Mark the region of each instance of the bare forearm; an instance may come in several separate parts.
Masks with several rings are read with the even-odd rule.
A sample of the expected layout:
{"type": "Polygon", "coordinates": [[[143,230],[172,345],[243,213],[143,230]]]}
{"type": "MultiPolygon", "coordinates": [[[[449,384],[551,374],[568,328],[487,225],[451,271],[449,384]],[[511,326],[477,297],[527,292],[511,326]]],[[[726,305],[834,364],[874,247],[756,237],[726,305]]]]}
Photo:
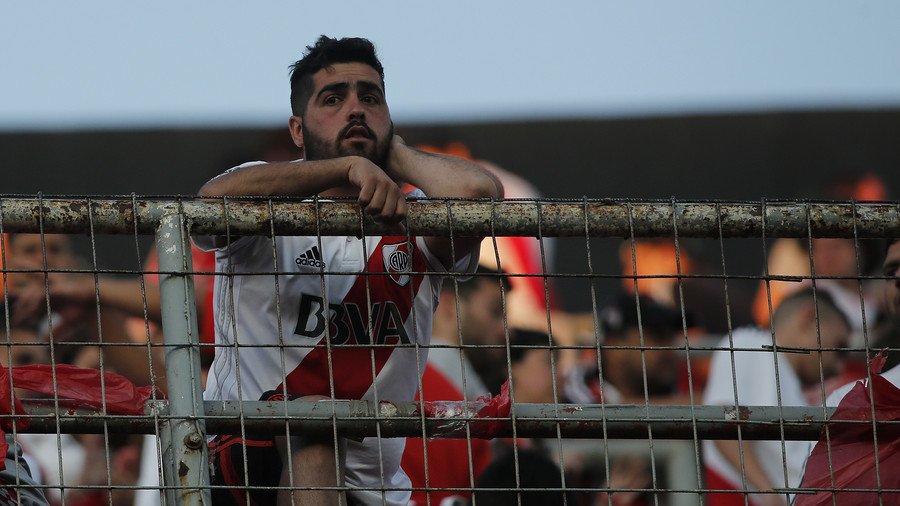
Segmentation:
{"type": "Polygon", "coordinates": [[[99,280],[99,290],[101,306],[118,309],[130,316],[134,316],[143,318],[146,310],[147,317],[154,321],[161,321],[161,311],[159,287],[152,283],[145,283],[142,290],[140,280],[105,278],[99,280]]]}
{"type": "Polygon", "coordinates": [[[152,362],[146,346],[132,346],[136,342],[128,337],[124,324],[124,315],[118,311],[107,310],[101,313],[101,327],[103,331],[103,343],[102,350],[105,365],[138,385],[151,385],[155,376],[157,385],[161,390],[165,391],[164,379],[164,362],[158,348],[153,348],[149,353],[153,353],[152,362]],[[151,362],[153,366],[151,371],[151,362]]]}
{"type": "Polygon", "coordinates": [[[223,174],[207,182],[197,193],[201,196],[304,196],[316,194],[327,189],[347,185],[349,169],[358,157],[342,157],[328,160],[269,163],[241,168],[223,174]]]}
{"type": "Polygon", "coordinates": [[[735,440],[717,440],[714,443],[719,451],[723,455],[733,468],[739,472],[743,469],[742,473],[745,477],[750,487],[757,490],[771,490],[773,486],[763,468],[750,444],[746,442],[740,443],[735,440]],[[743,445],[743,462],[741,462],[741,444],[743,445]]]}
{"type": "Polygon", "coordinates": [[[430,197],[485,198],[503,199],[503,187],[499,180],[492,174],[474,162],[451,156],[427,153],[418,150],[396,141],[392,146],[388,166],[397,178],[406,181],[420,189],[430,197]]]}

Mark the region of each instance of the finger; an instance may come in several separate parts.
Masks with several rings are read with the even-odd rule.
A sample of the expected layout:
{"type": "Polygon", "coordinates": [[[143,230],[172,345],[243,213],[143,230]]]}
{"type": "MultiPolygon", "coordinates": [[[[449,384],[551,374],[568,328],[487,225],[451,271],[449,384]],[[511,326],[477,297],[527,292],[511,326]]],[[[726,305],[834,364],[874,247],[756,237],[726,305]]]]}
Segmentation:
{"type": "Polygon", "coordinates": [[[358,198],[358,205],[363,208],[367,208],[371,201],[376,191],[376,184],[365,184],[361,186],[358,198]]]}
{"type": "Polygon", "coordinates": [[[369,203],[366,207],[366,212],[371,215],[378,217],[382,216],[382,210],[384,207],[389,189],[382,186],[375,191],[369,203]]]}
{"type": "Polygon", "coordinates": [[[397,200],[392,191],[386,193],[385,200],[380,213],[381,220],[386,223],[395,223],[397,220],[396,216],[397,200]]]}
{"type": "Polygon", "coordinates": [[[402,220],[406,218],[408,210],[408,207],[405,195],[401,191],[397,201],[396,215],[402,220]]]}

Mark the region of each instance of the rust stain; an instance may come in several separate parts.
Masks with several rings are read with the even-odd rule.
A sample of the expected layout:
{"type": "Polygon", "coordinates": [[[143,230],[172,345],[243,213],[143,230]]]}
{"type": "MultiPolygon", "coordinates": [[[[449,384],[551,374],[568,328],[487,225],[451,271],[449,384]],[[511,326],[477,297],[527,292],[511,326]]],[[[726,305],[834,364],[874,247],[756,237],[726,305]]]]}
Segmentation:
{"type": "Polygon", "coordinates": [[[752,410],[744,406],[743,406],[739,408],[739,420],[744,421],[749,420],[749,419],[752,414],[752,410]]]}

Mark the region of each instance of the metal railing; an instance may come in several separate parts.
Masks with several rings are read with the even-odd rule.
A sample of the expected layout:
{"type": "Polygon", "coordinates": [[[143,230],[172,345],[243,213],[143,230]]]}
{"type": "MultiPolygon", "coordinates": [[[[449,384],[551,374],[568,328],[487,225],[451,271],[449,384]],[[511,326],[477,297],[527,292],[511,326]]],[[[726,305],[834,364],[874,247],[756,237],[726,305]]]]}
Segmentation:
{"type": "MultiPolygon", "coordinates": [[[[201,351],[198,329],[192,274],[217,275],[192,269],[189,238],[191,234],[244,235],[378,235],[392,231],[362,214],[354,203],[263,199],[219,200],[120,198],[5,198],[0,199],[0,233],[149,235],[154,233],[160,267],[140,274],[159,274],[164,343],[145,345],[165,349],[167,398],[149,401],[145,417],[114,415],[102,411],[59,407],[59,403],[26,403],[31,423],[29,433],[109,433],[155,434],[160,438],[162,486],[169,504],[210,504],[207,434],[270,434],[281,431],[353,437],[469,437],[464,425],[448,425],[445,417],[423,415],[420,402],[337,400],[319,403],[246,401],[224,402],[203,401],[201,351]]],[[[405,226],[410,236],[436,235],[454,237],[504,236],[557,237],[615,237],[627,239],[661,237],[674,239],[677,251],[679,238],[777,238],[883,238],[900,236],[900,205],[894,203],[818,202],[731,202],[641,201],[588,198],[493,202],[447,200],[411,202],[405,226]]],[[[697,465],[694,484],[674,486],[686,495],[700,501],[700,442],[707,439],[816,440],[822,432],[834,408],[782,406],[701,406],[696,392],[690,405],[642,405],[514,404],[512,417],[486,420],[498,422],[497,437],[610,440],[615,439],[686,440],[694,457],[674,466],[697,465]]],[[[795,279],[776,275],[761,275],[763,282],[795,279]]],[[[453,420],[476,423],[485,420],[460,414],[453,420]]],[[[686,340],[680,348],[690,357],[692,344],[686,340]]],[[[679,272],[668,275],[679,279],[691,276],[679,272]]],[[[877,428],[894,422],[869,422],[877,428]]],[[[69,272],[106,272],[95,268],[69,272]]],[[[706,276],[728,279],[726,274],[706,276]]],[[[592,279],[590,271],[579,276],[592,279]]]]}

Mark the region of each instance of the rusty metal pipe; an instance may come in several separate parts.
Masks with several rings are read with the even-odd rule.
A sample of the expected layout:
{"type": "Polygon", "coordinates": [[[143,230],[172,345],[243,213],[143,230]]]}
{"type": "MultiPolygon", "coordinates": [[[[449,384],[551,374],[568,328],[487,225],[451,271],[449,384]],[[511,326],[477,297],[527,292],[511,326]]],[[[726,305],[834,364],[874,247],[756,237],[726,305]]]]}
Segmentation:
{"type": "MultiPolygon", "coordinates": [[[[503,236],[578,236],[607,237],[629,237],[633,231],[635,237],[672,237],[676,229],[679,237],[717,238],[722,237],[760,237],[765,229],[765,237],[848,237],[877,238],[900,236],[900,212],[898,203],[804,202],[670,202],[585,199],[581,201],[541,200],[513,200],[494,203],[473,201],[422,200],[410,204],[408,227],[413,235],[449,235],[452,223],[454,237],[495,235],[503,236]],[[448,219],[448,206],[453,218],[448,219]]],[[[318,229],[324,235],[359,235],[362,229],[366,234],[379,235],[388,231],[360,212],[355,202],[297,202],[273,200],[271,214],[266,200],[155,200],[109,199],[2,198],[0,202],[4,230],[10,232],[40,232],[39,216],[47,233],[84,233],[88,228],[88,211],[92,214],[93,228],[99,234],[152,234],[162,216],[178,211],[179,201],[193,234],[224,234],[227,222],[234,236],[268,232],[271,224],[278,235],[314,235],[318,229]]]]}

